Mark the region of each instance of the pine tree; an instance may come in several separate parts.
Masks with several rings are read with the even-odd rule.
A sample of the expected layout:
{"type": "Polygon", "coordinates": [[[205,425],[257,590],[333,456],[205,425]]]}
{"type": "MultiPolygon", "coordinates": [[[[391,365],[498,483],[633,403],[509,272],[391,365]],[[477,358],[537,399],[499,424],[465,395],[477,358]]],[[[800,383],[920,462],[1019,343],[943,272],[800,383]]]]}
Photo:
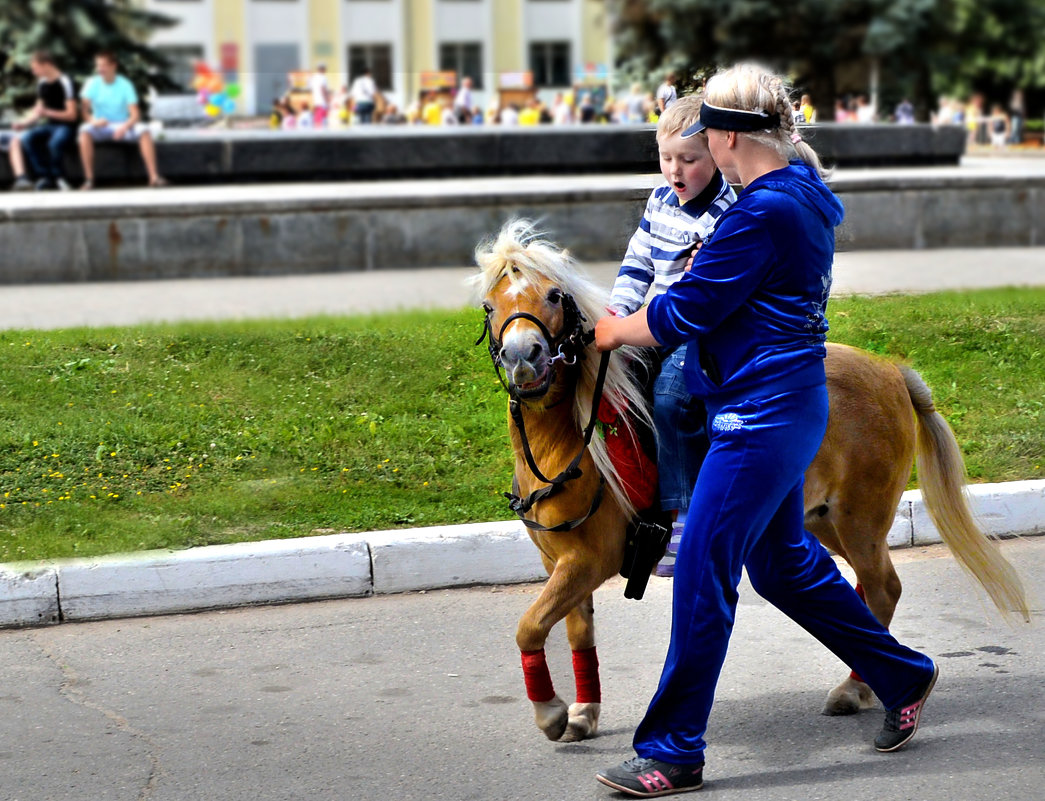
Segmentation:
{"type": "Polygon", "coordinates": [[[136,7],[128,0],[0,0],[0,115],[7,109],[23,110],[35,101],[35,81],[29,69],[30,57],[35,50],[49,50],[61,70],[72,77],[81,85],[94,72],[94,55],[104,50],[114,53],[120,64],[120,71],[131,80],[143,101],[150,86],[162,91],[177,88],[167,73],[171,66],[164,56],[144,43],[150,31],[177,23],[174,19],[136,7]]]}

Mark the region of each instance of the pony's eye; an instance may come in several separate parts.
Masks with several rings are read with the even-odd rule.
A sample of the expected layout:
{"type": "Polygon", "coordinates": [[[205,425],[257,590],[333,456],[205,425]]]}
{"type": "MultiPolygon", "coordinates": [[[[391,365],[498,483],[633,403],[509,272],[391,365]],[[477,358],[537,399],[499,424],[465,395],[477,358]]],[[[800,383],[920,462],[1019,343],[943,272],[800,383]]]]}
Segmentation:
{"type": "Polygon", "coordinates": [[[547,297],[547,301],[552,304],[556,304],[560,302],[562,297],[562,291],[557,288],[553,288],[548,292],[547,297]]]}
{"type": "Polygon", "coordinates": [[[483,312],[487,315],[493,314],[493,307],[488,303],[484,302],[482,305],[483,312]]]}

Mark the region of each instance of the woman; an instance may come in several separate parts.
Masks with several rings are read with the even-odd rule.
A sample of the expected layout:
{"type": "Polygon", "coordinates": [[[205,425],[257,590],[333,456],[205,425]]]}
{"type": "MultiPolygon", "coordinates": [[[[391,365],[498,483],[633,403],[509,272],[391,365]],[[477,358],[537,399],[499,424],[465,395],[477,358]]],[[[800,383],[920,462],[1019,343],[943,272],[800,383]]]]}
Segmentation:
{"type": "Polygon", "coordinates": [[[600,319],[596,329],[597,346],[606,351],[625,344],[673,347],[690,342],[685,374],[690,391],[706,400],[711,447],[695,487],[676,562],[671,640],[660,683],[633,741],[638,757],[597,774],[599,782],[635,796],[653,796],[698,789],[702,785],[706,724],[733,623],[742,566],[758,592],[810,632],[863,677],[887,707],[886,722],[874,745],[880,751],[896,751],[910,740],[938,671],[931,659],[899,644],[870,612],[821,545],[803,527],[803,474],[817,452],[826,427],[828,405],[824,367],[826,318],[834,244],[833,228],[842,221],[842,205],[822,182],[818,157],[795,131],[787,88],[780,77],[755,65],[739,65],[716,76],[707,83],[700,121],[682,134],[706,136],[714,160],[729,183],[744,185],[736,203],[722,215],[711,240],[699,251],[690,273],[636,315],[600,319]]]}

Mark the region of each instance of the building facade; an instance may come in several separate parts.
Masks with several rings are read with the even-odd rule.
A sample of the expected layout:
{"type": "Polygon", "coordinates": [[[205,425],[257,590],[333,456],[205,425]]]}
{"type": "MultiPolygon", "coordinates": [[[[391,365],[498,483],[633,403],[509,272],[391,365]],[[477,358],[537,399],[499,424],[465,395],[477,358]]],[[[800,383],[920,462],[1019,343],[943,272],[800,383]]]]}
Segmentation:
{"type": "Polygon", "coordinates": [[[503,82],[528,72],[542,97],[566,88],[583,75],[607,75],[612,59],[610,12],[606,0],[139,0],[144,7],[177,19],[179,24],[156,32],[151,43],[168,55],[177,66],[176,78],[190,84],[193,64],[198,59],[242,87],[237,111],[250,114],[263,112],[288,86],[288,72],[313,70],[321,63],[326,65],[332,89],[348,83],[366,67],[389,99],[402,107],[416,99],[433,73],[451,71],[474,80],[476,102],[485,105],[503,82]]]}

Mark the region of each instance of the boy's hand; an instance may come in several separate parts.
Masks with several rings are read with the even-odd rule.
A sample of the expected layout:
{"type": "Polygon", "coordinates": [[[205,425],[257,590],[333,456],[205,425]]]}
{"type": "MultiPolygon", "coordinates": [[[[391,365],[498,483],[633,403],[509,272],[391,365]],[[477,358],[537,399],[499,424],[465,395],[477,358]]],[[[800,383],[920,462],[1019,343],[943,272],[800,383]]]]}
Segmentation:
{"type": "Polygon", "coordinates": [[[691,271],[697,252],[702,248],[702,240],[697,240],[690,248],[690,253],[684,269],[687,272],[691,271]]]}

